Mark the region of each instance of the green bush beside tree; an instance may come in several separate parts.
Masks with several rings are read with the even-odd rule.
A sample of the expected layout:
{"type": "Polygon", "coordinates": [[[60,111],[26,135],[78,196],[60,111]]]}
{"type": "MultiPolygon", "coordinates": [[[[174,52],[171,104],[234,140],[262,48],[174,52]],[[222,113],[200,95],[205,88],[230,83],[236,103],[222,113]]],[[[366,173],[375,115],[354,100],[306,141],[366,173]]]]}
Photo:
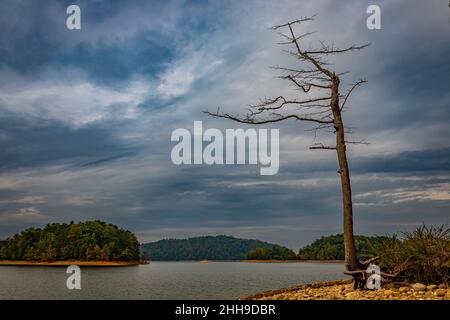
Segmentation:
{"type": "Polygon", "coordinates": [[[393,236],[389,241],[385,241],[377,250],[377,254],[379,258],[378,264],[383,271],[397,276],[396,278],[404,280],[412,283],[416,282],[427,283],[450,283],[450,230],[443,227],[429,227],[423,226],[411,232],[405,232],[402,241],[393,236]]]}

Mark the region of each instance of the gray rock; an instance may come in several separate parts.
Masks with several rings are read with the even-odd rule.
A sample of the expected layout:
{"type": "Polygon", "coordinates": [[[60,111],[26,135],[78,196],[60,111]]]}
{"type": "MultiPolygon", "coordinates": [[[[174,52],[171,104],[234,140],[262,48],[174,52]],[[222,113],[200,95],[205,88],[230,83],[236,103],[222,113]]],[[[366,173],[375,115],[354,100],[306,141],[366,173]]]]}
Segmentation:
{"type": "Polygon", "coordinates": [[[424,284],[418,283],[414,283],[416,284],[412,285],[413,290],[416,291],[426,291],[426,286],[424,284]]]}

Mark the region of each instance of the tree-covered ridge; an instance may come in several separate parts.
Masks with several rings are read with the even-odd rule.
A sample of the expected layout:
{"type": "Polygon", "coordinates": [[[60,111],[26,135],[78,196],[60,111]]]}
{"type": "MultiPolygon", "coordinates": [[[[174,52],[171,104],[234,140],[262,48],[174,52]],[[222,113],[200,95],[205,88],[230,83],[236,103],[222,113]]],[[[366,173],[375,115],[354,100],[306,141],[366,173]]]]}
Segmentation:
{"type": "Polygon", "coordinates": [[[230,236],[211,236],[197,237],[186,239],[166,239],[151,243],[141,244],[141,250],[149,255],[150,260],[181,261],[182,260],[241,260],[246,259],[248,253],[255,249],[264,247],[271,248],[277,246],[273,244],[257,240],[240,239],[230,236]]]}
{"type": "Polygon", "coordinates": [[[247,259],[250,260],[297,260],[297,255],[291,249],[284,247],[278,246],[274,246],[276,247],[266,248],[268,247],[254,249],[247,254],[247,259]]]}
{"type": "MultiPolygon", "coordinates": [[[[344,260],[344,252],[343,235],[340,234],[323,237],[304,247],[299,250],[298,258],[302,260],[344,260]]],[[[386,241],[390,239],[390,237],[382,236],[367,236],[357,235],[355,238],[355,242],[358,258],[363,260],[374,255],[378,247],[386,241]]]]}
{"type": "Polygon", "coordinates": [[[85,222],[75,223],[71,222],[70,224],[61,223],[48,224],[43,228],[29,228],[5,240],[0,242],[0,259],[7,260],[46,261],[75,260],[116,261],[124,261],[139,260],[139,243],[135,235],[129,231],[117,228],[117,226],[100,221],[87,221],[85,222]]]}

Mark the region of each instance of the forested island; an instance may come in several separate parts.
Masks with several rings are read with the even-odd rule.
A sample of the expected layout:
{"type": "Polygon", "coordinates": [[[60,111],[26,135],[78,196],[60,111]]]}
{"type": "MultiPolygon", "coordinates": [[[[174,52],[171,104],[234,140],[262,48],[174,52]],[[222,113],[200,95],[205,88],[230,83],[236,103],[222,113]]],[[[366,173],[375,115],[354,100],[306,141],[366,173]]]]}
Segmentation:
{"type": "Polygon", "coordinates": [[[64,261],[79,261],[86,265],[94,265],[96,261],[100,265],[116,265],[122,265],[126,262],[140,261],[139,243],[135,235],[131,232],[101,221],[88,221],[77,223],[58,223],[48,224],[43,228],[29,228],[5,240],[0,242],[0,264],[25,264],[22,262],[49,263],[60,264],[64,261]]]}

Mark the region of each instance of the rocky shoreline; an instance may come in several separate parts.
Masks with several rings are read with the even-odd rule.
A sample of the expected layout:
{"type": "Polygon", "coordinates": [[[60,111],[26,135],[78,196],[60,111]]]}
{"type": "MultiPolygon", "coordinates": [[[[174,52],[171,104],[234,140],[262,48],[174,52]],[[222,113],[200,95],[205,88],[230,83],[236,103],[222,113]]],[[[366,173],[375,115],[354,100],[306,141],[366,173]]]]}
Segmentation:
{"type": "Polygon", "coordinates": [[[259,293],[242,298],[241,300],[450,300],[450,288],[445,284],[434,284],[426,285],[418,283],[414,284],[398,283],[392,283],[384,285],[381,290],[353,290],[352,283],[350,279],[327,282],[323,282],[310,284],[289,288],[259,293]]]}

